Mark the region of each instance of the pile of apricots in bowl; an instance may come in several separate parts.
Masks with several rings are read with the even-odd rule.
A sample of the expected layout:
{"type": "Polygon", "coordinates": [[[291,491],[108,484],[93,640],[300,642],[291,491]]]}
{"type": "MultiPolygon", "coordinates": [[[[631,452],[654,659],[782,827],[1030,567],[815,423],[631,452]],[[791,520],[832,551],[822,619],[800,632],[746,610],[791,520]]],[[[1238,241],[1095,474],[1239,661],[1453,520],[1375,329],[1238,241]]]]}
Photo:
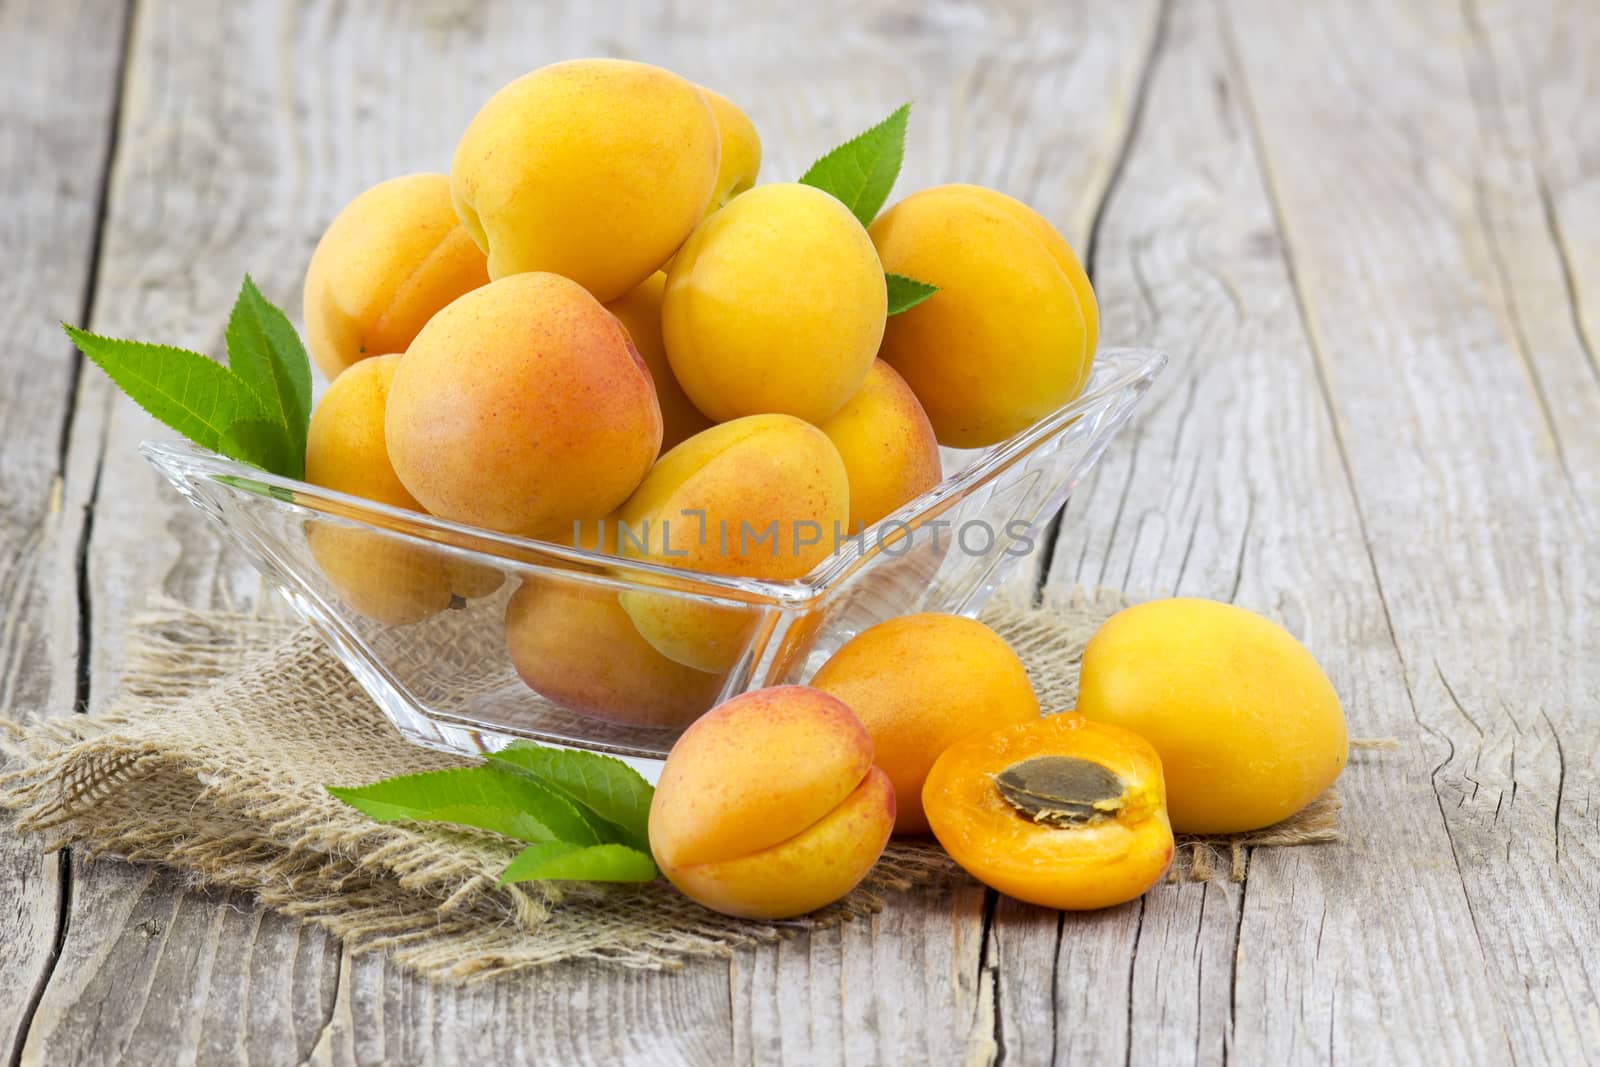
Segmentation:
{"type": "MultiPolygon", "coordinates": [[[[1043,216],[1005,194],[965,184],[928,187],[867,218],[813,182],[758,182],[763,150],[754,124],[733,101],[657,66],[589,58],[545,66],[503,87],[469,122],[447,173],[395,177],[361,193],[329,224],[308,265],[303,310],[309,354],[331,382],[310,416],[305,478],[324,488],[490,530],[720,575],[787,581],[808,574],[831,551],[826,538],[748,554],[671,540],[671,528],[777,521],[839,532],[866,529],[940,482],[940,445],[974,449],[1007,440],[1073,400],[1084,387],[1099,338],[1096,298],[1076,254],[1043,216]],[[922,295],[896,307],[892,283],[910,279],[922,295]],[[611,522],[643,533],[625,541],[605,536],[611,522]]],[[[1330,785],[1345,763],[1344,715],[1323,671],[1285,630],[1239,609],[1206,601],[1158,601],[1127,610],[1105,624],[1085,653],[1077,708],[1042,707],[1022,661],[998,634],[972,619],[931,613],[891,619],[854,636],[804,685],[747,692],[694,719],[669,753],[650,809],[650,847],[666,879],[707,908],[760,919],[801,915],[847,894],[877,861],[891,835],[932,836],[976,878],[1017,898],[1059,908],[1100,908],[1139,896],[1166,871],[1177,832],[1224,833],[1264,826],[1293,814],[1330,785]]],[[[552,625],[640,646],[640,699],[726,667],[714,620],[659,597],[552,596],[529,580],[507,600],[506,644],[519,673],[534,688],[552,625]]],[[[334,524],[307,524],[307,541],[322,570],[353,608],[386,624],[407,625],[499,588],[503,575],[423,553],[334,524]]]]}

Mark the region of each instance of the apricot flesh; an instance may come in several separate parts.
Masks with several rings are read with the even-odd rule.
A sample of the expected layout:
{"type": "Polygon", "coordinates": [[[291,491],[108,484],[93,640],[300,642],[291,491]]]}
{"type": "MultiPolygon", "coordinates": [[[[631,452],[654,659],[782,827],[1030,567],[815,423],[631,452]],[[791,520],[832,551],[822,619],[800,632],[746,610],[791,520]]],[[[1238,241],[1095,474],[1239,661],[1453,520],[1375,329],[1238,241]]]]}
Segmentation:
{"type": "Polygon", "coordinates": [[[506,644],[517,674],[532,689],[553,702],[586,715],[625,725],[659,729],[682,729],[713,705],[724,678],[718,674],[703,672],[668,659],[645,641],[620,605],[616,590],[578,580],[544,576],[528,576],[506,604],[506,644]]]}
{"type": "Polygon", "coordinates": [[[1152,746],[1134,733],[1071,714],[1060,714],[968,737],[943,752],[928,774],[922,798],[933,833],[952,858],[979,881],[1018,900],[1064,910],[1099,909],[1135,899],[1158,881],[1171,863],[1174,841],[1166,810],[1161,761],[1152,746]],[[1045,790],[1017,771],[1053,764],[1069,770],[1045,790]],[[1080,797],[1072,792],[1083,787],[1087,778],[1092,789],[1080,797]],[[1031,786],[1043,799],[1023,792],[1031,786]]]}
{"type": "MultiPolygon", "coordinates": [[[[800,578],[831,552],[833,533],[847,521],[849,494],[847,475],[838,451],[819,429],[789,415],[762,415],[722,423],[687,440],[663,456],[617,514],[619,551],[625,556],[706,573],[776,580],[800,578]]],[[[703,671],[729,669],[742,651],[758,609],[693,602],[670,594],[631,590],[622,594],[622,604],[648,642],[670,658],[703,671]]]]}
{"type": "Polygon", "coordinates": [[[922,802],[924,780],[941,753],[956,741],[1006,725],[1031,723],[1039,718],[1039,703],[1021,661],[1001,637],[982,623],[955,614],[925,613],[894,618],[867,629],[847,642],[817,672],[809,684],[839,698],[856,713],[872,737],[877,763],[888,774],[897,795],[896,833],[926,834],[930,827],[922,802]]]}
{"type": "Polygon", "coordinates": [[[703,414],[719,422],[752,415],[782,412],[817,424],[835,414],[862,385],[884,332],[888,296],[881,265],[865,230],[840,201],[814,188],[794,183],[776,183],[755,187],[709,217],[694,232],[670,266],[663,307],[663,333],[669,360],[686,394],[703,414]]]}
{"type": "Polygon", "coordinates": [[[712,422],[699,411],[684,393],[675,376],[668,360],[662,335],[661,315],[666,279],[665,273],[658,271],[628,293],[605,306],[622,322],[650,373],[663,419],[662,449],[667,450],[711,426],[712,422]]]}
{"type": "Polygon", "coordinates": [[[997,192],[968,185],[944,185],[912,194],[875,219],[869,231],[886,271],[913,277],[939,287],[933,297],[889,320],[879,355],[903,376],[921,402],[942,444],[964,448],[987,446],[1018,433],[1076,397],[1085,385],[1097,338],[1098,316],[1091,286],[1068,243],[1033,209],[997,192]]]}
{"type": "Polygon", "coordinates": [[[455,149],[450,176],[456,211],[487,256],[490,276],[497,279],[528,271],[559,273],[586,287],[601,301],[614,300],[639,284],[671,257],[701,218],[717,185],[721,148],[717,119],[705,96],[693,84],[668,71],[644,63],[611,59],[577,59],[546,66],[511,82],[492,97],[472,120],[455,149]]]}
{"type": "Polygon", "coordinates": [[[1235,605],[1202,599],[1176,598],[1137,604],[1110,618],[1088,642],[1081,667],[1078,711],[1091,719],[1135,731],[1156,747],[1165,768],[1172,827],[1182,833],[1230,833],[1262,828],[1289,817],[1334,783],[1349,754],[1347,726],[1337,693],[1313,656],[1280,625],[1235,605]]]}
{"type": "Polygon", "coordinates": [[[311,258],[304,286],[303,307],[307,348],[317,365],[331,382],[347,367],[371,356],[402,352],[432,315],[457,297],[489,282],[486,258],[457,218],[451,199],[448,177],[442,174],[417,174],[388,180],[370,188],[344,207],[322,236],[311,258]]]}
{"type": "Polygon", "coordinates": [[[549,273],[526,273],[495,281],[457,300],[434,317],[409,348],[394,375],[387,406],[386,437],[389,454],[402,483],[432,513],[448,519],[533,537],[569,536],[573,521],[600,518],[616,508],[642,480],[659,449],[663,425],[649,373],[620,322],[575,282],[549,273]]]}
{"type": "Polygon", "coordinates": [[[861,387],[844,407],[820,426],[839,451],[847,470],[850,492],[849,528],[853,531],[870,526],[940,482],[941,462],[937,439],[925,412],[904,379],[884,361],[876,359],[861,387]]]}
{"type": "Polygon", "coordinates": [[[656,862],[668,880],[698,903],[726,914],[763,919],[786,918],[812,911],[844,896],[866,875],[886,845],[894,820],[894,793],[882,771],[873,766],[872,740],[847,706],[831,696],[803,686],[783,686],[746,693],[713,709],[688,728],[669,752],[649,813],[649,839],[656,862]]]}

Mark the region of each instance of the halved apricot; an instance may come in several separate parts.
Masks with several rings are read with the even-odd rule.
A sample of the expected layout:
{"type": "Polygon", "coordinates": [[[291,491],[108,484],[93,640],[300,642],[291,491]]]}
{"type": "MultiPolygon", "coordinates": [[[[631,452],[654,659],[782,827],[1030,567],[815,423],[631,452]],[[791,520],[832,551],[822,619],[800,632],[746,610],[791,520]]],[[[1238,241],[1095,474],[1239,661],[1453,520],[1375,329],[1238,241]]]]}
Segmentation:
{"type": "Polygon", "coordinates": [[[1136,734],[1072,714],[1060,714],[964,739],[947,749],[936,761],[923,786],[923,806],[935,836],[953,859],[982,883],[1025,902],[1066,910],[1089,910],[1118,904],[1138,897],[1164,875],[1173,854],[1173,837],[1165,806],[1165,789],[1160,759],[1153,747],[1136,734]]]}

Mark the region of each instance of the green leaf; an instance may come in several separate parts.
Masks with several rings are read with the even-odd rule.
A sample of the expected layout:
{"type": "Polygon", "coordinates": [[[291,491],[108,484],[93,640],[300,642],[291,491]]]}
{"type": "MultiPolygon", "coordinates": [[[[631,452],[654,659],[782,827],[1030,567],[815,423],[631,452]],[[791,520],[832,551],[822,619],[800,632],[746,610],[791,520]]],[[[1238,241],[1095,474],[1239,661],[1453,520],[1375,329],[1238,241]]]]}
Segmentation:
{"type": "Polygon", "coordinates": [[[888,314],[892,316],[913,308],[927,299],[939,290],[936,286],[898,274],[885,273],[888,293],[888,314]]]}
{"type": "Polygon", "coordinates": [[[518,742],[488,757],[492,762],[515,770],[563,794],[614,828],[618,833],[604,835],[625,844],[648,850],[647,826],[649,809],[654,790],[637,772],[618,759],[592,752],[548,748],[525,742],[518,742]]]}
{"type": "Polygon", "coordinates": [[[297,479],[302,478],[304,473],[304,444],[297,449],[289,437],[289,432],[283,424],[271,418],[242,418],[235,421],[224,431],[216,450],[270,472],[297,479]]]}
{"type": "Polygon", "coordinates": [[[911,104],[903,105],[882,122],[824,155],[805,172],[799,181],[829,193],[844,203],[864,226],[869,225],[887,200],[902,165],[908,116],[911,104]]]}
{"type": "Polygon", "coordinates": [[[529,813],[496,806],[464,804],[431,809],[416,817],[415,821],[439,822],[468,826],[490,831],[527,842],[542,843],[558,840],[556,834],[544,823],[529,813]]]}
{"type": "Polygon", "coordinates": [[[197,352],[173,347],[104,337],[63,324],[64,330],[75,345],[137,403],[157,419],[201,447],[246,459],[222,448],[225,435],[234,422],[267,417],[253,392],[230,370],[197,352]]]}
{"type": "Polygon", "coordinates": [[[617,844],[606,844],[584,847],[561,842],[532,844],[512,860],[500,877],[500,886],[527,880],[571,880],[621,882],[646,882],[654,880],[658,874],[655,864],[647,852],[617,844]]]}
{"type": "Polygon", "coordinates": [[[438,812],[460,815],[466,809],[501,809],[509,815],[525,815],[549,831],[543,838],[595,845],[602,840],[593,822],[572,801],[532,778],[486,765],[388,778],[366,786],[350,788],[326,787],[331,795],[383,823],[397,820],[440,821],[438,812]]]}
{"type": "Polygon", "coordinates": [[[296,331],[283,312],[267,300],[246,274],[227,325],[226,340],[230,369],[258,395],[266,412],[287,427],[289,438],[301,469],[311,408],[311,376],[309,359],[296,331]]]}

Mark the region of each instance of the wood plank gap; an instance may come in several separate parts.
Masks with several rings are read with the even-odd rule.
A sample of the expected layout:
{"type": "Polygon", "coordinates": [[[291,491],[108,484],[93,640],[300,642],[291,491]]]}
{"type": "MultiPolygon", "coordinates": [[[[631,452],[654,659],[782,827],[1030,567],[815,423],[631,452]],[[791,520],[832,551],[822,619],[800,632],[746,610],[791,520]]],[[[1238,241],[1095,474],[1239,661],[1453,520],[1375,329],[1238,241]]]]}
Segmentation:
{"type": "MultiPolygon", "coordinates": [[[[1161,0],[1135,92],[1134,100],[1124,132],[1111,166],[1108,179],[1100,194],[1093,216],[1084,253],[1084,268],[1092,283],[1096,275],[1096,263],[1102,224],[1108,206],[1122,179],[1126,163],[1143,123],[1154,70],[1167,41],[1172,0],[1161,0]]],[[[1070,500],[1050,520],[1046,527],[1043,549],[1031,599],[1034,605],[1041,604],[1050,575],[1065,513],[1070,504],[1070,500]]]]}
{"type": "MultiPolygon", "coordinates": [[[[104,232],[109,213],[110,179],[117,154],[127,80],[135,0],[129,0],[124,9],[106,152],[98,179],[95,218],[89,254],[88,275],[78,320],[87,327],[92,312],[99,280],[104,232]]],[[[57,880],[56,923],[51,948],[27,1001],[7,1060],[11,1067],[19,1067],[33,1021],[59,961],[66,942],[72,902],[73,868],[71,849],[63,849],[57,856],[57,880]]],[[[89,654],[88,552],[93,523],[93,503],[99,487],[101,463],[97,460],[85,518],[74,551],[74,576],[77,586],[79,648],[75,674],[74,713],[87,713],[90,675],[89,654]]],[[[76,404],[68,405],[57,447],[57,478],[64,481],[67,469],[67,455],[77,412],[76,404]]],[[[66,395],[77,397],[85,357],[75,351],[66,395]]]]}

